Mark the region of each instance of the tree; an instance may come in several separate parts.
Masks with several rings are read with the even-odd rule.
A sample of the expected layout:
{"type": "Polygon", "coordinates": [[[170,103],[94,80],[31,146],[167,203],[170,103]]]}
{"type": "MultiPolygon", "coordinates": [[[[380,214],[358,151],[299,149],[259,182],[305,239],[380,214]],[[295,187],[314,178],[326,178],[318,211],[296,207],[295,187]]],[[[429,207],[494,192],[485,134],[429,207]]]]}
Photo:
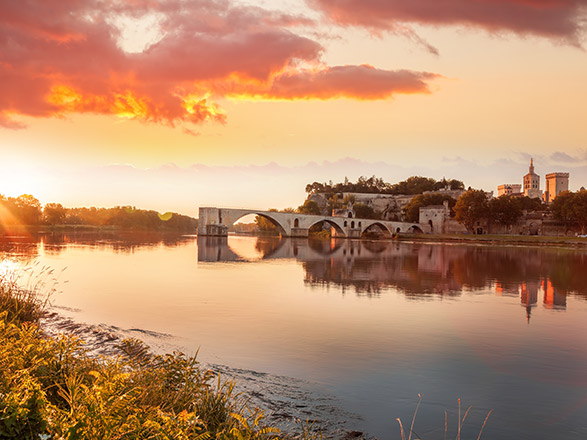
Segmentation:
{"type": "Polygon", "coordinates": [[[319,215],[321,214],[320,209],[318,205],[315,201],[311,200],[306,200],[302,205],[297,208],[297,212],[303,214],[315,215],[319,215]]]}
{"type": "Polygon", "coordinates": [[[520,208],[528,212],[539,211],[543,211],[547,209],[547,206],[538,198],[531,198],[526,196],[517,197],[520,204],[520,208]]]}
{"type": "Polygon", "coordinates": [[[573,216],[575,220],[581,229],[581,234],[585,234],[587,230],[587,190],[583,189],[575,193],[574,199],[573,216]]]}
{"type": "Polygon", "coordinates": [[[454,208],[455,214],[455,219],[466,227],[469,232],[473,232],[475,224],[480,220],[488,218],[489,214],[489,209],[487,197],[484,191],[471,189],[461,195],[457,201],[454,208]]]}
{"type": "Polygon", "coordinates": [[[62,224],[65,219],[67,211],[61,204],[57,203],[47,203],[44,208],[43,213],[43,220],[47,223],[53,225],[62,224]]]}
{"type": "Polygon", "coordinates": [[[506,226],[514,225],[522,215],[521,203],[519,198],[507,194],[503,194],[502,196],[489,200],[489,211],[491,220],[506,226]]]}
{"type": "Polygon", "coordinates": [[[434,191],[436,182],[435,179],[419,176],[412,176],[407,179],[392,186],[392,194],[420,194],[426,191],[434,191]]]}
{"type": "Polygon", "coordinates": [[[567,227],[571,224],[577,224],[581,229],[581,233],[584,234],[587,229],[587,190],[582,189],[574,193],[569,191],[562,192],[555,198],[550,206],[550,209],[555,219],[556,219],[564,223],[567,227]]]}
{"type": "Polygon", "coordinates": [[[406,206],[404,210],[406,216],[406,220],[410,222],[419,222],[419,211],[420,207],[435,205],[442,205],[447,200],[451,209],[455,206],[456,200],[451,196],[444,194],[420,194],[412,199],[406,206]]]}
{"type": "Polygon", "coordinates": [[[38,199],[28,194],[23,194],[16,198],[14,202],[16,207],[16,215],[20,221],[21,224],[26,225],[36,225],[40,223],[41,215],[41,205],[38,199]]]}
{"type": "MultiPolygon", "coordinates": [[[[278,228],[269,220],[265,217],[258,215],[255,218],[255,222],[259,231],[264,234],[268,234],[275,235],[279,234],[278,228]]],[[[270,212],[278,212],[278,209],[269,209],[270,212]]]]}
{"type": "Polygon", "coordinates": [[[380,215],[370,206],[360,203],[356,203],[352,206],[355,213],[356,218],[371,219],[380,219],[380,215]]]}

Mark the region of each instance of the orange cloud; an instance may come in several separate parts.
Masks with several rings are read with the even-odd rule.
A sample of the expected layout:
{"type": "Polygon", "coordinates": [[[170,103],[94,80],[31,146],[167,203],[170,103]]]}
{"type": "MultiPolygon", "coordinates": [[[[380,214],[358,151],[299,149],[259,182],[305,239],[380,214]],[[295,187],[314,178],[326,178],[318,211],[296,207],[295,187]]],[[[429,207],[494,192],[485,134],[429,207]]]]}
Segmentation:
{"type": "Polygon", "coordinates": [[[74,113],[95,113],[173,125],[184,122],[197,123],[208,121],[225,122],[226,116],[215,101],[227,95],[260,96],[283,99],[328,99],[340,97],[379,99],[397,93],[428,93],[426,81],[433,78],[432,74],[401,71],[393,72],[362,66],[326,67],[314,72],[307,67],[319,65],[323,48],[318,42],[294,33],[291,29],[298,25],[311,26],[315,23],[303,17],[273,12],[250,6],[232,6],[228,0],[204,0],[196,2],[179,0],[122,0],[105,4],[100,0],[22,0],[18,2],[0,2],[0,125],[10,128],[22,128],[14,116],[61,117],[74,113]],[[124,17],[138,19],[155,14],[159,19],[161,38],[139,53],[125,52],[120,45],[121,31],[117,26],[117,19],[124,17]]]}
{"type": "Polygon", "coordinates": [[[509,31],[523,35],[529,34],[564,40],[572,44],[579,44],[584,31],[587,2],[583,0],[411,0],[307,0],[307,3],[326,14],[334,22],[343,25],[363,26],[376,31],[387,30],[394,32],[405,33],[404,23],[415,23],[433,25],[459,25],[482,28],[490,32],[509,31]]]}
{"type": "Polygon", "coordinates": [[[385,99],[397,94],[430,93],[428,81],[438,78],[437,74],[404,70],[393,71],[377,69],[368,65],[344,65],[311,70],[299,70],[289,71],[276,76],[271,84],[266,88],[250,88],[249,90],[240,92],[241,97],[257,97],[265,99],[283,99],[287,100],[302,99],[318,99],[323,100],[341,98],[349,98],[363,100],[376,100],[385,99]]]}

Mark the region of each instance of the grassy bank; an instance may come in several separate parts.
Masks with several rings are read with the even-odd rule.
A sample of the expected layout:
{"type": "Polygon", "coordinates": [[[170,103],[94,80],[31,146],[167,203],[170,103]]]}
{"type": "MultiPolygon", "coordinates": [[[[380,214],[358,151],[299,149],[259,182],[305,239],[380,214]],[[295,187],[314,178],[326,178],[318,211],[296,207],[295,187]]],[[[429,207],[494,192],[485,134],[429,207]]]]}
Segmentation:
{"type": "Polygon", "coordinates": [[[581,247],[587,248],[587,238],[583,238],[567,236],[535,236],[513,235],[497,235],[487,234],[483,235],[467,234],[401,234],[396,238],[403,241],[414,241],[437,242],[483,244],[510,245],[556,246],[581,247]]]}
{"type": "Polygon", "coordinates": [[[154,355],[139,340],[125,340],[120,344],[117,356],[95,358],[88,355],[81,341],[73,337],[47,338],[38,324],[51,291],[37,285],[24,289],[6,275],[0,275],[0,363],[2,370],[0,377],[0,438],[13,439],[233,439],[272,439],[285,437],[275,428],[264,426],[262,415],[258,410],[248,410],[245,399],[233,393],[233,383],[221,381],[209,371],[202,368],[195,357],[188,357],[181,353],[154,355]]]}

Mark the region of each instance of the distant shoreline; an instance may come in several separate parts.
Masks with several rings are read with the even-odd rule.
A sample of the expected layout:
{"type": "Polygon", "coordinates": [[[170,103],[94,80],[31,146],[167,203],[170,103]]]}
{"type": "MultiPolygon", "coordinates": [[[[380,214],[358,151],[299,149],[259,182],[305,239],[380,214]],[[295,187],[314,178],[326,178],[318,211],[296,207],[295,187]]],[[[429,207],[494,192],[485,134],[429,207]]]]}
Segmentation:
{"type": "Polygon", "coordinates": [[[423,242],[436,242],[466,244],[507,245],[553,246],[559,246],[578,248],[587,248],[587,238],[583,238],[572,236],[542,236],[534,235],[530,236],[526,235],[499,235],[487,234],[483,235],[467,234],[400,234],[396,239],[400,241],[423,242]]]}

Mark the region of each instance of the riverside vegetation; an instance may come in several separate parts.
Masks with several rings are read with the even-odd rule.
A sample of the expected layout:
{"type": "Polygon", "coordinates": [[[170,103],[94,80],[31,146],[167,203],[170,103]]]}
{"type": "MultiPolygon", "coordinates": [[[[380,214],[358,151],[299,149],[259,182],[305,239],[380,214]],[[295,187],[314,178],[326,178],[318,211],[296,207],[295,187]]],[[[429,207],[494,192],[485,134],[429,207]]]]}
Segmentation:
{"type": "MultiPolygon", "coordinates": [[[[202,368],[196,359],[177,352],[164,355],[153,355],[139,339],[124,340],[119,346],[118,356],[96,358],[90,356],[80,340],[74,337],[62,336],[55,338],[46,337],[39,325],[51,292],[42,281],[23,288],[19,286],[18,277],[4,273],[0,278],[0,364],[2,368],[0,379],[0,438],[13,439],[234,439],[236,440],[284,438],[277,428],[264,425],[262,412],[248,409],[246,400],[233,392],[233,384],[215,377],[213,373],[202,368]]],[[[312,434],[305,432],[304,438],[313,438],[312,434]]]]}
{"type": "Polygon", "coordinates": [[[0,235],[23,226],[42,228],[53,228],[57,227],[66,228],[82,227],[91,228],[110,228],[178,232],[194,232],[197,227],[197,220],[187,216],[170,212],[162,214],[152,210],[139,209],[133,206],[119,206],[111,208],[66,208],[58,203],[48,203],[44,206],[32,195],[24,194],[14,198],[0,194],[0,235]]]}

